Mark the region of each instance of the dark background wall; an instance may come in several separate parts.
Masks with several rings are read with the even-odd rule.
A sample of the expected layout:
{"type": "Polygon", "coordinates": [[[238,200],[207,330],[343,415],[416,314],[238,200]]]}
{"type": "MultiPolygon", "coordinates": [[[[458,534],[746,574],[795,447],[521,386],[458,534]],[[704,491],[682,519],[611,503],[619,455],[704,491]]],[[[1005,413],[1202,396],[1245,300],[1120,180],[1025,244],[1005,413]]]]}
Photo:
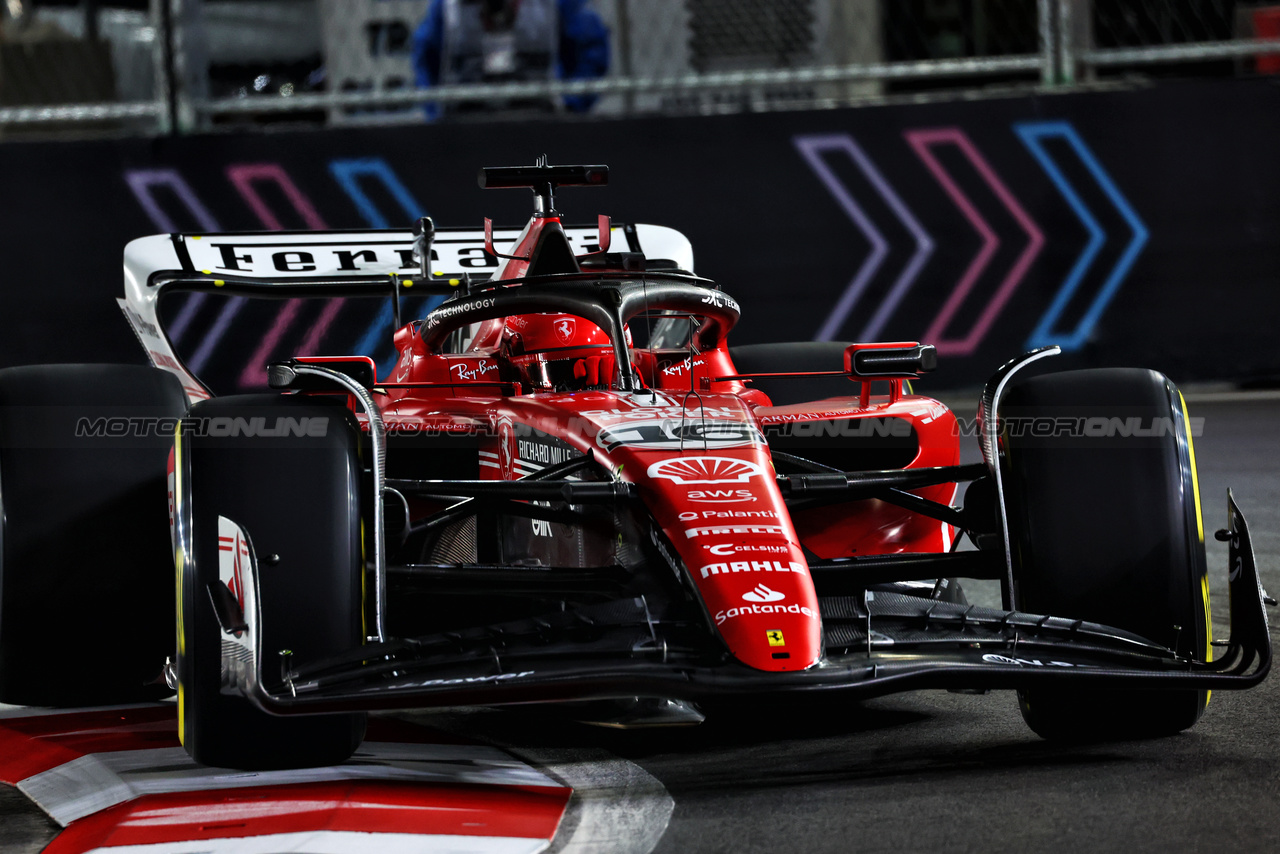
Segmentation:
{"type": "MultiPolygon", "coordinates": [[[[1167,84],[1141,89],[796,113],[511,124],[489,123],[109,141],[7,143],[0,157],[0,363],[140,359],[140,351],[118,310],[121,249],[130,238],[165,230],[402,226],[426,212],[444,226],[523,222],[531,206],[525,192],[477,190],[476,167],[526,163],[545,151],[553,162],[605,162],[614,170],[607,190],[564,190],[559,205],[569,221],[592,222],[596,213],[677,227],[693,239],[698,272],[721,282],[744,306],[736,342],[809,339],[824,331],[843,340],[927,338],[940,344],[943,364],[930,387],[978,384],[996,365],[1031,345],[1059,340],[1069,349],[1062,366],[1141,364],[1163,370],[1178,380],[1280,378],[1275,332],[1280,304],[1280,89],[1269,80],[1167,84]]],[[[236,375],[274,322],[252,311],[217,329],[220,307],[214,299],[190,317],[178,350],[190,354],[217,334],[205,357],[236,375]]],[[[379,306],[352,306],[334,319],[319,346],[339,353],[374,335],[381,359],[390,341],[377,330],[379,306]]],[[[319,316],[307,308],[281,333],[275,356],[300,347],[319,316]]]]}

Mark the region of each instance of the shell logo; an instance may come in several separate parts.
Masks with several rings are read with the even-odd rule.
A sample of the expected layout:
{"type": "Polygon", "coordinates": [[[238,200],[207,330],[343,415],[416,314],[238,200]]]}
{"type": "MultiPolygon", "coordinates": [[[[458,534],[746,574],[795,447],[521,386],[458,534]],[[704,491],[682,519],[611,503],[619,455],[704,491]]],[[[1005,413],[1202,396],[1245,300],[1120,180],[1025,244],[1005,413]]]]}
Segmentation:
{"type": "Polygon", "coordinates": [[[665,459],[650,465],[647,471],[648,477],[666,479],[682,485],[736,482],[744,483],[756,476],[767,476],[762,466],[754,462],[719,456],[691,456],[665,459]]]}

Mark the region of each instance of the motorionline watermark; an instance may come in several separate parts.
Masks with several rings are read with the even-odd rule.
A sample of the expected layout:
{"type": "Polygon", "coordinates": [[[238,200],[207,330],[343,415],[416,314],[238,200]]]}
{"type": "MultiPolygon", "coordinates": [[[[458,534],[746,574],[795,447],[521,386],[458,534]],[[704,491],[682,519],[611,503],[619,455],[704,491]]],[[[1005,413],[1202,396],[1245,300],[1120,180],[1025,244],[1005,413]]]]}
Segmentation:
{"type": "MultiPolygon", "coordinates": [[[[1178,419],[1167,416],[1090,416],[1004,415],[997,420],[998,433],[1005,437],[1046,439],[1067,438],[1156,438],[1178,435],[1178,419]]],[[[957,418],[955,436],[981,436],[980,425],[976,418],[969,420],[957,418]]],[[[1186,418],[1186,432],[1194,438],[1203,435],[1205,418],[1201,417],[1186,418]]]]}
{"type": "MultiPolygon", "coordinates": [[[[328,436],[330,416],[198,416],[170,417],[142,416],[82,416],[75,421],[75,438],[171,438],[180,428],[184,435],[219,438],[318,438],[328,436]]],[[[1167,416],[1027,416],[1002,416],[997,424],[1001,435],[1017,438],[1155,438],[1178,435],[1178,420],[1167,416]]],[[[812,439],[853,440],[904,438],[913,435],[912,423],[900,418],[858,418],[803,421],[768,426],[769,438],[788,437],[812,439]]],[[[482,422],[441,424],[416,421],[387,423],[387,434],[408,437],[452,436],[499,437],[504,431],[482,422]]],[[[689,427],[697,427],[715,437],[719,420],[693,418],[664,420],[673,436],[683,437],[689,427]]],[[[577,431],[588,437],[596,434],[600,426],[589,419],[569,418],[563,426],[565,436],[577,431]]],[[[951,435],[958,437],[977,437],[982,434],[978,420],[957,417],[951,435]]],[[[505,425],[513,437],[552,438],[548,434],[522,423],[505,425]]],[[[1188,434],[1195,438],[1203,435],[1205,418],[1192,416],[1185,421],[1188,434]]],[[[627,431],[625,423],[606,428],[625,437],[627,431]]],[[[687,439],[696,443],[698,436],[689,435],[687,439]]]]}
{"type": "Polygon", "coordinates": [[[98,416],[78,418],[75,427],[75,438],[127,438],[172,437],[180,430],[184,435],[219,438],[296,438],[307,437],[318,438],[327,436],[330,418],[326,416],[274,416],[235,417],[225,416],[199,417],[98,416]]]}

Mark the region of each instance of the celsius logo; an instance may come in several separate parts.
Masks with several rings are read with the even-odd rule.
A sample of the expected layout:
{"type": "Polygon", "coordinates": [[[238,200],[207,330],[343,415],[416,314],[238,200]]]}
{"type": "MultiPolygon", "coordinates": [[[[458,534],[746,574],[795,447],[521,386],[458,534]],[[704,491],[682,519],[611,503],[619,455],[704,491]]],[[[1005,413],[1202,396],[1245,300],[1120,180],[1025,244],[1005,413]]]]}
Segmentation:
{"type": "Polygon", "coordinates": [[[789,554],[789,547],[781,545],[744,545],[733,543],[723,543],[712,545],[703,546],[713,554],[719,556],[730,556],[741,553],[752,552],[771,554],[789,554]]]}
{"type": "Polygon", "coordinates": [[[743,594],[742,598],[746,601],[759,603],[774,602],[785,599],[785,594],[771,589],[762,584],[758,584],[753,590],[743,594]]]}
{"type": "Polygon", "coordinates": [[[647,471],[648,477],[671,480],[678,484],[745,483],[753,477],[766,475],[762,466],[754,462],[719,456],[693,456],[669,458],[652,464],[647,471]]]}

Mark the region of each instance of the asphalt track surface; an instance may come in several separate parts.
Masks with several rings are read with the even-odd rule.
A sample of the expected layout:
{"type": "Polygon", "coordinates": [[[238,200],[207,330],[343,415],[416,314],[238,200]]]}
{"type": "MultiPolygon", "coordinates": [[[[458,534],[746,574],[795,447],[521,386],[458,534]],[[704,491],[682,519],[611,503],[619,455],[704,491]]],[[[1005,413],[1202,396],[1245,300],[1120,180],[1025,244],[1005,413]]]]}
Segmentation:
{"type": "MultiPolygon", "coordinates": [[[[588,727],[534,709],[469,711],[407,717],[495,744],[575,786],[575,796],[550,851],[642,851],[674,852],[1125,851],[1280,851],[1280,675],[1247,692],[1217,692],[1197,727],[1173,738],[1076,746],[1044,742],[1024,726],[1010,691],[977,696],[922,691],[863,702],[749,702],[721,711],[700,727],[626,732],[588,727]],[[582,810],[584,797],[605,809],[582,810]]],[[[1229,486],[1249,521],[1263,586],[1280,593],[1280,393],[1191,396],[1192,415],[1206,418],[1196,448],[1207,533],[1224,526],[1229,486]]],[[[57,828],[17,791],[0,786],[0,852],[39,851],[57,828]]],[[[1215,637],[1226,637],[1226,548],[1209,536],[1208,545],[1215,637]]],[[[988,605],[998,592],[971,586],[970,598],[988,605]]]]}

